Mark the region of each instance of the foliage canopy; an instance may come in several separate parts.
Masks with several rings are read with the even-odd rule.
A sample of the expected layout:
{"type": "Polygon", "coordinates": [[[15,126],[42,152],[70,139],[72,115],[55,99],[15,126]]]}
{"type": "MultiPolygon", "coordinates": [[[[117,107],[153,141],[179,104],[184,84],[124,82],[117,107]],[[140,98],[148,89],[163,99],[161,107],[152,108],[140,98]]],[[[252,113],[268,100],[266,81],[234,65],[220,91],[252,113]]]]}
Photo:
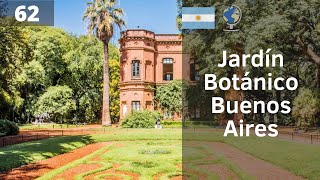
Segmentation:
{"type": "Polygon", "coordinates": [[[297,126],[300,128],[306,129],[310,126],[315,126],[317,120],[316,117],[317,115],[320,111],[320,99],[316,93],[309,89],[301,88],[299,94],[294,100],[293,103],[293,112],[292,110],[293,115],[297,120],[297,126]]]}
{"type": "Polygon", "coordinates": [[[167,84],[160,86],[158,86],[156,90],[155,101],[156,106],[163,111],[165,111],[169,113],[180,113],[182,109],[182,87],[183,83],[182,80],[175,80],[171,82],[170,82],[167,84]]]}
{"type": "MultiPolygon", "coordinates": [[[[98,122],[101,117],[101,112],[103,72],[103,45],[99,40],[92,36],[74,36],[67,33],[60,29],[48,27],[28,27],[24,28],[14,27],[0,27],[0,37],[3,37],[3,41],[0,41],[0,59],[4,65],[0,67],[0,110],[1,112],[0,117],[22,123],[33,121],[35,115],[49,110],[56,115],[51,115],[53,122],[55,117],[59,116],[59,121],[65,121],[64,118],[76,120],[78,122],[98,122]],[[59,112],[59,106],[54,105],[51,110],[47,105],[42,102],[50,103],[50,98],[60,95],[53,92],[60,92],[67,93],[67,98],[70,103],[63,112],[59,112]],[[52,87],[61,87],[56,90],[52,87]]],[[[112,80],[110,84],[111,104],[112,121],[117,122],[119,118],[118,109],[120,105],[116,103],[120,97],[117,93],[119,78],[119,52],[116,46],[109,45],[110,69],[112,80]]],[[[65,103],[59,100],[58,104],[65,103]]]]}

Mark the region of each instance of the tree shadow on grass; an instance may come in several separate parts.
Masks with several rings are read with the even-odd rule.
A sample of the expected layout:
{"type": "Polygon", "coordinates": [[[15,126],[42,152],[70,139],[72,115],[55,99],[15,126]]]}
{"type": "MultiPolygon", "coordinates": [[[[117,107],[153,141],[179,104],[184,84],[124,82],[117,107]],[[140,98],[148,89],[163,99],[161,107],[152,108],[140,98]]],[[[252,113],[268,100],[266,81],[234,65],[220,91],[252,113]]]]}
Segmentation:
{"type": "Polygon", "coordinates": [[[32,180],[38,178],[39,176],[37,172],[43,170],[54,170],[49,165],[45,165],[35,164],[33,165],[25,166],[22,168],[18,168],[13,171],[9,171],[5,173],[1,174],[0,175],[0,179],[5,180],[21,179],[26,180],[32,180]]]}
{"type": "MultiPolygon", "coordinates": [[[[42,140],[29,142],[18,144],[13,145],[0,148],[0,171],[4,174],[0,174],[0,179],[2,179],[6,173],[3,173],[4,172],[14,168],[20,167],[20,166],[36,162],[42,160],[50,158],[60,154],[66,153],[92,143],[95,141],[89,136],[67,136],[65,137],[59,137],[42,140]]],[[[36,165],[31,169],[40,169],[47,168],[49,167],[37,166],[36,165]]],[[[33,179],[32,177],[29,178],[33,179]]]]}

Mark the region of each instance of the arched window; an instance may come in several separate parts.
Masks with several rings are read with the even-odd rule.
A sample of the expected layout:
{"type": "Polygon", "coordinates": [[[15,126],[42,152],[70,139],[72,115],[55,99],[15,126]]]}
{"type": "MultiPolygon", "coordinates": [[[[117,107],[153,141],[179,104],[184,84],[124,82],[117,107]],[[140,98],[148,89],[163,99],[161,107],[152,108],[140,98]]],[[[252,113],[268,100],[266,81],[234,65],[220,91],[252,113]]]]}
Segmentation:
{"type": "Polygon", "coordinates": [[[140,61],[138,60],[133,60],[132,63],[132,78],[140,78],[140,61]]]}
{"type": "Polygon", "coordinates": [[[172,58],[164,58],[163,61],[163,80],[166,81],[172,81],[173,79],[173,65],[174,63],[172,58]]]}

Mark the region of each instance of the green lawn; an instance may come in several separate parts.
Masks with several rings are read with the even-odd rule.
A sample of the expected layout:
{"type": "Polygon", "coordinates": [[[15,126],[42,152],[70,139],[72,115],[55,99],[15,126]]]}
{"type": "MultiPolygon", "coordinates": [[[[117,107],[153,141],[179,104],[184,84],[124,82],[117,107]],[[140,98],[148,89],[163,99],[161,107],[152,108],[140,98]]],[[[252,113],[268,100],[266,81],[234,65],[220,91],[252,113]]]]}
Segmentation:
{"type": "Polygon", "coordinates": [[[88,144],[96,142],[117,141],[149,140],[181,140],[182,137],[181,130],[177,129],[156,130],[152,129],[132,129],[128,130],[124,129],[115,129],[107,128],[107,134],[103,134],[83,136],[73,136],[52,138],[38,141],[27,142],[25,143],[8,146],[0,148],[0,172],[4,171],[27,164],[33,162],[49,158],[55,156],[59,154],[65,153],[84,146],[88,144]]]}
{"type": "Polygon", "coordinates": [[[4,171],[30,163],[41,160],[49,158],[55,156],[59,154],[65,153],[84,146],[95,141],[88,136],[75,136],[73,137],[60,137],[43,140],[38,141],[34,141],[20,144],[13,145],[0,148],[0,172],[4,171]]]}
{"type": "Polygon", "coordinates": [[[320,145],[316,145],[306,144],[284,140],[277,138],[272,138],[268,137],[260,138],[255,136],[245,137],[230,137],[224,138],[222,132],[209,132],[188,130],[184,130],[183,135],[183,140],[189,140],[219,142],[223,142],[227,144],[231,145],[258,158],[269,162],[285,169],[286,169],[299,176],[305,177],[309,179],[319,179],[320,175],[319,166],[320,168],[320,145]]]}
{"type": "Polygon", "coordinates": [[[84,125],[77,125],[61,124],[41,124],[37,125],[33,124],[22,124],[20,125],[19,126],[20,130],[29,130],[46,129],[59,129],[57,128],[62,129],[71,128],[80,127],[84,127],[84,125]]]}
{"type": "MultiPolygon", "coordinates": [[[[117,141],[99,150],[76,161],[70,163],[60,168],[51,171],[38,179],[39,180],[45,180],[65,178],[66,179],[84,179],[91,175],[96,179],[101,179],[119,177],[126,179],[132,179],[132,175],[127,172],[135,174],[140,178],[138,179],[146,180],[153,179],[156,175],[160,179],[169,179],[173,177],[182,175],[182,141],[178,140],[140,140],[138,141],[117,141]],[[73,173],[73,177],[65,177],[64,173],[69,171],[69,175],[72,170],[81,167],[85,165],[100,165],[100,167],[96,169],[78,173],[78,174],[73,173]],[[111,170],[116,167],[116,173],[111,171],[105,172],[107,170],[111,170]],[[117,167],[119,164],[122,166],[117,167]]],[[[193,171],[200,173],[213,180],[219,180],[219,172],[214,172],[201,169],[198,165],[216,166],[225,167],[230,170],[231,174],[240,179],[253,179],[248,174],[221,156],[212,152],[209,147],[204,146],[198,147],[187,147],[189,148],[188,152],[197,152],[194,154],[202,154],[196,157],[192,154],[184,159],[184,165],[188,168],[183,174],[190,177],[190,179],[198,179],[193,171]],[[207,157],[212,157],[212,159],[208,159],[207,157]],[[192,171],[188,171],[189,168],[192,171]]]]}
{"type": "Polygon", "coordinates": [[[183,143],[183,156],[184,174],[192,179],[199,179],[199,177],[193,175],[199,173],[206,176],[208,180],[209,179],[222,179],[218,176],[222,174],[224,175],[224,179],[242,179],[246,180],[255,179],[246,172],[232,162],[228,160],[223,156],[207,145],[205,141],[200,142],[195,146],[192,144],[196,141],[188,141],[183,143]],[[224,172],[218,172],[224,167],[229,171],[228,174],[224,172]],[[211,167],[217,171],[215,171],[206,169],[206,167],[211,167]]]}
{"type": "MultiPolygon", "coordinates": [[[[158,140],[155,144],[155,141],[144,141],[118,141],[109,146],[107,146],[89,155],[62,167],[52,171],[39,178],[39,180],[48,180],[53,178],[69,169],[75,168],[80,165],[89,164],[97,164],[102,166],[97,169],[81,173],[75,176],[76,179],[82,179],[86,176],[104,171],[113,167],[114,163],[123,165],[116,170],[122,172],[122,171],[134,173],[139,175],[140,179],[151,179],[158,174],[162,174],[163,178],[174,176],[178,176],[182,174],[181,169],[177,166],[182,164],[182,142],[178,140],[158,140]],[[99,160],[93,160],[93,158],[99,156],[99,160]]],[[[113,173],[103,173],[96,176],[95,178],[102,179],[107,176],[111,176],[113,173]]],[[[122,174],[125,178],[130,179],[129,175],[122,174]]],[[[115,176],[119,176],[119,174],[114,174],[115,176]]]]}
{"type": "MultiPolygon", "coordinates": [[[[254,136],[237,138],[231,137],[223,138],[221,132],[200,132],[192,130],[186,130],[182,133],[180,129],[164,129],[160,130],[152,129],[111,129],[107,128],[107,134],[69,137],[61,137],[31,142],[0,148],[0,172],[14,167],[18,167],[22,165],[55,156],[55,155],[67,152],[93,142],[120,141],[133,141],[131,148],[137,150],[138,147],[148,147],[142,143],[153,140],[152,142],[169,141],[174,142],[175,140],[180,147],[182,140],[223,142],[233,146],[256,157],[267,161],[284,168],[292,172],[297,175],[305,177],[309,179],[317,179],[320,175],[319,166],[320,168],[320,146],[287,141],[276,138],[259,138],[254,136]]],[[[222,157],[217,161],[230,169],[240,178],[247,175],[222,157]]],[[[110,154],[103,157],[108,159],[110,154]]],[[[127,148],[127,152],[131,151],[127,148]]]]}

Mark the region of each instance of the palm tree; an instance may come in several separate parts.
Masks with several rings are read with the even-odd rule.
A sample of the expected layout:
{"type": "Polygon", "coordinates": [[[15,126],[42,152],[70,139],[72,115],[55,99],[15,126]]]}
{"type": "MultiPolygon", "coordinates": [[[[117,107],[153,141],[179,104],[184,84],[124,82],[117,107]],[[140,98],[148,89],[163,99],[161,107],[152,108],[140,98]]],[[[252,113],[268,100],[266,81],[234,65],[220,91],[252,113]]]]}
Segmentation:
{"type": "Polygon", "coordinates": [[[104,46],[104,62],[103,69],[104,67],[103,74],[103,96],[102,119],[102,125],[110,126],[111,124],[110,114],[109,99],[109,73],[108,50],[108,44],[110,40],[113,36],[116,28],[122,29],[125,25],[125,21],[123,20],[124,14],[124,10],[121,8],[116,8],[116,0],[93,0],[87,3],[87,8],[83,17],[83,20],[87,20],[89,24],[88,29],[89,33],[95,35],[99,40],[103,42],[104,46]]]}

